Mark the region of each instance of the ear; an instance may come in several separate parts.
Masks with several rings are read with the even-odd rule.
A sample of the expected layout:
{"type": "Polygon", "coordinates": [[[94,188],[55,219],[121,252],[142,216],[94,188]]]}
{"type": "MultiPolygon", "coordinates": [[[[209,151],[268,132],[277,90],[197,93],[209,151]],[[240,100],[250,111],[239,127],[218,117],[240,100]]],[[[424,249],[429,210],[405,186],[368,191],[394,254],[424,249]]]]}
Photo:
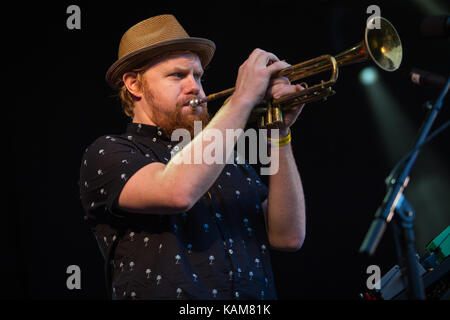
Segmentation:
{"type": "Polygon", "coordinates": [[[137,98],[142,98],[143,94],[140,81],[138,80],[138,76],[136,72],[128,72],[123,75],[122,79],[127,89],[131,94],[137,98]]]}

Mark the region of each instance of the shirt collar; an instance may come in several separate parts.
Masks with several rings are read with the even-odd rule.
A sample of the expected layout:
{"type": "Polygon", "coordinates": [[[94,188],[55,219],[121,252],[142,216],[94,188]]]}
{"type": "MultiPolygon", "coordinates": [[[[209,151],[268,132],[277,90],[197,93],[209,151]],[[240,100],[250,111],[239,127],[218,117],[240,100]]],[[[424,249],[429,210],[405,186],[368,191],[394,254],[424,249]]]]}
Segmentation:
{"type": "Polygon", "coordinates": [[[163,129],[156,126],[140,123],[136,123],[132,122],[127,125],[127,129],[126,132],[129,133],[140,136],[145,137],[155,137],[162,140],[170,141],[170,138],[168,137],[163,129]]]}

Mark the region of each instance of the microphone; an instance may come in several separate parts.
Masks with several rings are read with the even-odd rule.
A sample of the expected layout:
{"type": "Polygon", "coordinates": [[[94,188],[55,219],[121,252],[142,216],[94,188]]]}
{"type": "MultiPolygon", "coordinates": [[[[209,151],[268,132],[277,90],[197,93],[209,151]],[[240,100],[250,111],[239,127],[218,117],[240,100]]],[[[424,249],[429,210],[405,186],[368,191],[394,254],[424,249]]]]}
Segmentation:
{"type": "Polygon", "coordinates": [[[423,37],[430,38],[445,38],[449,36],[450,32],[450,15],[438,15],[436,16],[429,16],[423,19],[420,28],[420,32],[423,37]]]}
{"type": "Polygon", "coordinates": [[[447,79],[443,76],[426,71],[415,68],[412,68],[410,73],[409,74],[411,81],[416,84],[422,86],[429,87],[442,88],[446,85],[447,79]]]}

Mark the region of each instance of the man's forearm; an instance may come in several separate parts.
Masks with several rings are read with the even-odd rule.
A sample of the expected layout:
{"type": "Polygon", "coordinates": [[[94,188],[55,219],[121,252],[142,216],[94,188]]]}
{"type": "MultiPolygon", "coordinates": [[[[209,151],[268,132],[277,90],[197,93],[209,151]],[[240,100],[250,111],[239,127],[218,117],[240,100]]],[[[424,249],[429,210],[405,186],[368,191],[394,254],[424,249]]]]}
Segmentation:
{"type": "Polygon", "coordinates": [[[177,192],[188,196],[192,205],[206,192],[218,177],[224,168],[226,161],[233,151],[234,141],[226,141],[226,129],[234,130],[243,129],[247,121],[250,112],[250,108],[246,108],[236,105],[231,100],[220,109],[203,131],[199,134],[177,154],[169,162],[164,169],[163,176],[163,181],[178,181],[177,192]],[[213,149],[223,153],[222,161],[215,161],[212,163],[207,163],[203,157],[203,153],[200,163],[194,163],[194,155],[197,150],[204,150],[210,143],[215,144],[213,149]],[[209,130],[217,130],[223,139],[221,144],[216,141],[210,141],[204,138],[209,130]]]}
{"type": "Polygon", "coordinates": [[[278,148],[279,166],[277,173],[269,177],[269,189],[267,213],[267,224],[269,240],[273,247],[282,249],[295,250],[299,249],[303,243],[306,228],[305,213],[305,204],[302,184],[293,154],[291,143],[278,148]]]}

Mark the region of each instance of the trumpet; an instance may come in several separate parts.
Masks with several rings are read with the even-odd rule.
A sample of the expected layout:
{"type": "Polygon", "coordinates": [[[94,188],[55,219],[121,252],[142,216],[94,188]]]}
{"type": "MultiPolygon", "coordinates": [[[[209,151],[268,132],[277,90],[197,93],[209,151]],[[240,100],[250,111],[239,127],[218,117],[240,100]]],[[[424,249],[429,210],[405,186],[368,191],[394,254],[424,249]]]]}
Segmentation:
{"type": "MultiPolygon", "coordinates": [[[[291,83],[329,70],[331,71],[330,77],[327,81],[321,80],[320,83],[310,86],[303,82],[305,88],[301,91],[268,101],[264,101],[253,109],[250,117],[249,122],[256,120],[259,127],[266,128],[271,128],[278,127],[283,121],[282,112],[290,109],[298,105],[320,100],[325,100],[330,96],[336,94],[332,87],[337,80],[339,67],[369,60],[372,60],[377,66],[386,71],[394,71],[398,69],[402,60],[402,46],[400,38],[394,26],[386,19],[382,17],[374,17],[367,22],[364,32],[364,39],[356,45],[351,48],[333,56],[327,54],[293,65],[282,70],[277,73],[276,77],[287,77],[291,83]]],[[[190,100],[190,107],[195,108],[201,104],[229,96],[234,92],[235,87],[211,94],[202,99],[197,98],[190,100]]]]}

